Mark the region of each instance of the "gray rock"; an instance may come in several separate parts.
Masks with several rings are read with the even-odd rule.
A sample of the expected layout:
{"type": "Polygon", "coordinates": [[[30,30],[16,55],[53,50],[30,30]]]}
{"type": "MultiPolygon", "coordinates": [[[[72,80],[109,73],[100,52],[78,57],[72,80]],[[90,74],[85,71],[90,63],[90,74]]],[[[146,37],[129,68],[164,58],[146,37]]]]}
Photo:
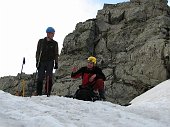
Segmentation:
{"type": "MultiPolygon", "coordinates": [[[[103,9],[99,10],[95,19],[90,19],[84,22],[81,22],[77,24],[74,31],[66,36],[63,43],[63,47],[59,59],[59,69],[55,72],[53,89],[52,94],[64,96],[67,95],[74,95],[75,92],[81,84],[81,79],[71,79],[71,68],[75,66],[79,68],[86,65],[87,58],[91,55],[96,56],[98,66],[102,68],[107,78],[105,82],[106,97],[109,101],[123,105],[129,103],[132,99],[148,90],[167,79],[167,72],[164,63],[165,56],[170,55],[170,10],[167,0],[129,0],[131,1],[117,4],[105,4],[103,9]]],[[[7,79],[5,78],[0,79],[1,87],[6,87],[6,84],[14,81],[11,76],[7,79]]]]}
{"type": "Polygon", "coordinates": [[[58,84],[62,83],[66,86],[59,88],[63,90],[62,95],[66,95],[68,91],[65,87],[69,88],[71,92],[69,93],[74,93],[78,87],[81,83],[81,80],[70,80],[69,77],[71,73],[67,72],[74,66],[80,67],[85,66],[86,58],[90,55],[95,55],[97,58],[97,62],[100,67],[102,67],[107,79],[105,82],[106,94],[109,101],[120,104],[125,104],[132,100],[135,97],[155,86],[166,79],[166,70],[163,66],[165,53],[169,55],[170,36],[170,9],[167,4],[167,0],[162,1],[158,0],[131,0],[130,2],[126,2],[117,4],[105,4],[103,9],[99,10],[95,19],[88,20],[82,23],[78,23],[73,33],[69,34],[66,38],[63,44],[64,44],[63,51],[60,56],[61,67],[56,72],[56,76],[59,76],[61,74],[68,74],[66,80],[64,76],[63,78],[57,80],[58,84]],[[69,78],[69,83],[65,83],[69,78]],[[72,65],[68,65],[69,62],[72,65]],[[70,88],[70,84],[73,84],[70,88]],[[75,46],[69,44],[71,43],[75,46]]]}

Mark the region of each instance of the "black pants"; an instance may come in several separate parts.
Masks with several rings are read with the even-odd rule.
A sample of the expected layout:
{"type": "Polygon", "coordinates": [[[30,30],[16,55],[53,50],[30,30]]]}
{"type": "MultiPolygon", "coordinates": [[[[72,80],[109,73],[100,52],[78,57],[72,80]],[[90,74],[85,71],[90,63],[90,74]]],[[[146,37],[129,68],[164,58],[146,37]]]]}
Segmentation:
{"type": "MultiPolygon", "coordinates": [[[[47,84],[47,79],[46,81],[46,85],[48,84],[48,92],[47,90],[46,88],[46,94],[47,92],[50,94],[51,93],[52,85],[53,85],[52,82],[53,69],[54,65],[54,61],[43,61],[45,62],[40,62],[40,64],[38,70],[38,75],[37,90],[37,95],[42,95],[43,83],[43,81],[45,78],[50,80],[48,82],[47,84]]],[[[47,88],[47,86],[45,87],[47,88]]]]}

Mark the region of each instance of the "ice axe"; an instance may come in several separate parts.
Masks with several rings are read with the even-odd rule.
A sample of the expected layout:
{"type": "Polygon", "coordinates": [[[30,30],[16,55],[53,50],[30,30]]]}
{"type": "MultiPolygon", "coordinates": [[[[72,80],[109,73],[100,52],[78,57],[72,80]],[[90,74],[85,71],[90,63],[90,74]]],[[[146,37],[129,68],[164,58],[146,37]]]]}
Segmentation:
{"type": "MultiPolygon", "coordinates": [[[[19,82],[18,82],[18,94],[20,95],[20,93],[21,91],[20,91],[20,82],[21,82],[21,76],[22,76],[23,66],[25,64],[25,57],[23,57],[22,68],[21,68],[21,72],[19,77],[19,82]]],[[[24,83],[21,84],[24,86],[24,83]]],[[[23,89],[22,90],[23,93],[24,93],[23,89]]],[[[23,81],[24,82],[24,81],[23,81]]],[[[22,88],[23,88],[23,87],[22,88]]]]}
{"type": "Polygon", "coordinates": [[[21,70],[21,74],[22,74],[23,66],[25,63],[25,58],[24,56],[23,61],[21,70]]]}

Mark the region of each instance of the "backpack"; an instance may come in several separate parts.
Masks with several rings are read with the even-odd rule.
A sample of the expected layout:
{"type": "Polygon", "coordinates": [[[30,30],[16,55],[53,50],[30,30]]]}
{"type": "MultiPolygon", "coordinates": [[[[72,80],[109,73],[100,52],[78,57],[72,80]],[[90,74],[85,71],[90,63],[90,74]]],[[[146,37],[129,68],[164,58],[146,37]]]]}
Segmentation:
{"type": "Polygon", "coordinates": [[[89,101],[93,101],[93,97],[94,95],[92,90],[88,88],[79,88],[76,92],[73,98],[75,98],[79,100],[89,101]]]}

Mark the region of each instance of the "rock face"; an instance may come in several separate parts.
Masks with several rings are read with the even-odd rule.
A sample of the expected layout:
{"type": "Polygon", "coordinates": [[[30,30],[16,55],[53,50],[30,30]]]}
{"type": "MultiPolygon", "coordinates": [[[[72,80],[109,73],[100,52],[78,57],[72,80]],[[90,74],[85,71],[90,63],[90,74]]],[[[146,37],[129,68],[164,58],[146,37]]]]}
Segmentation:
{"type": "Polygon", "coordinates": [[[35,79],[35,74],[31,75],[28,75],[24,73],[22,74],[23,75],[19,74],[16,76],[9,76],[1,77],[0,80],[0,89],[6,92],[8,92],[14,95],[21,96],[30,96],[31,93],[31,95],[35,92],[36,88],[35,79]],[[24,90],[24,94],[23,92],[24,90]]]}
{"type": "Polygon", "coordinates": [[[72,95],[81,83],[81,79],[74,80],[70,78],[71,68],[75,66],[79,67],[79,68],[86,65],[86,60],[88,56],[93,55],[97,57],[97,62],[98,66],[102,68],[107,78],[107,81],[105,81],[105,86],[107,98],[112,102],[122,104],[127,103],[135,97],[141,94],[152,87],[156,86],[159,83],[166,80],[166,70],[164,67],[164,59],[165,55],[169,55],[170,37],[170,9],[168,5],[167,6],[168,0],[131,0],[130,2],[126,2],[117,4],[105,4],[102,10],[99,10],[95,19],[90,19],[84,22],[78,23],[74,31],[66,36],[64,40],[63,47],[62,51],[59,58],[59,68],[56,72],[57,79],[55,84],[53,93],[59,95],[72,95]]]}
{"type": "MultiPolygon", "coordinates": [[[[70,78],[71,72],[71,68],[75,66],[79,68],[86,65],[86,59],[91,55],[96,56],[97,60],[97,65],[103,69],[103,71],[107,78],[105,82],[106,96],[109,101],[120,104],[125,104],[132,100],[135,97],[139,95],[163,81],[167,79],[167,71],[164,66],[165,61],[165,57],[170,55],[170,10],[167,0],[130,0],[132,1],[116,4],[105,4],[103,9],[99,10],[95,19],[90,19],[84,22],[78,23],[74,31],[66,36],[63,43],[63,47],[59,59],[59,69],[55,73],[53,89],[52,94],[65,96],[66,95],[73,95],[78,87],[81,83],[81,79],[74,80],[70,78]]],[[[9,90],[10,84],[16,84],[15,81],[19,81],[17,77],[5,77],[0,79],[1,89],[14,94],[13,90],[9,90]]],[[[25,76],[28,85],[32,78],[30,76],[25,76]]],[[[17,89],[16,85],[10,89],[17,89]]]]}

